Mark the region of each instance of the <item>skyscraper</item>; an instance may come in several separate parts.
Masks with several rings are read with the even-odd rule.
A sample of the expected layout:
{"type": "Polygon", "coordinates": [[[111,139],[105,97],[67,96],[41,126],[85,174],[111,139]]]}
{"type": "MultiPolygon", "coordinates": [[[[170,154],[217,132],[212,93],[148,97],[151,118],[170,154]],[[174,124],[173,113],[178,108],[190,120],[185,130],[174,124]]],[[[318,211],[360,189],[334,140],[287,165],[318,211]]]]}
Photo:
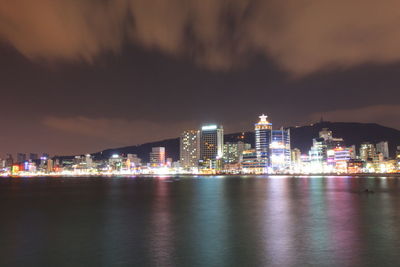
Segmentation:
{"type": "Polygon", "coordinates": [[[282,127],[281,130],[272,130],[271,140],[270,145],[270,156],[269,158],[270,162],[270,166],[273,170],[278,171],[282,171],[290,168],[291,162],[290,138],[290,129],[284,130],[282,127]]]}
{"type": "Polygon", "coordinates": [[[266,172],[269,164],[269,151],[271,138],[272,128],[272,123],[271,123],[267,120],[267,116],[263,114],[263,115],[259,116],[260,120],[259,122],[255,124],[255,140],[257,160],[258,160],[261,166],[264,166],[265,171],[263,172],[266,172]]]}
{"type": "Polygon", "coordinates": [[[209,168],[217,168],[217,160],[222,160],[223,154],[223,147],[224,141],[223,130],[222,126],[212,125],[206,125],[201,128],[200,149],[200,162],[202,167],[209,168]]]}
{"type": "Polygon", "coordinates": [[[200,132],[197,130],[187,130],[182,133],[180,139],[180,166],[186,169],[188,169],[198,167],[198,163],[200,158],[200,132]]]}

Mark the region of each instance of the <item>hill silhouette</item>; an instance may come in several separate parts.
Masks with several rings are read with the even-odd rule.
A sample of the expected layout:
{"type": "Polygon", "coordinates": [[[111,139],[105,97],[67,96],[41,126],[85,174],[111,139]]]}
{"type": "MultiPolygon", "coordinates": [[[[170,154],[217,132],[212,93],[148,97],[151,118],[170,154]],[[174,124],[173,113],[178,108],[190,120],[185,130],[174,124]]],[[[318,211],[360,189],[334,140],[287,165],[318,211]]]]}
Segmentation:
{"type": "MultiPolygon", "coordinates": [[[[389,141],[389,147],[390,155],[394,156],[397,146],[400,145],[400,130],[387,127],[374,123],[361,123],[339,122],[329,122],[323,121],[311,125],[296,127],[289,127],[291,131],[291,147],[300,149],[302,153],[307,153],[312,144],[312,139],[318,136],[320,130],[327,128],[332,131],[334,137],[343,137],[347,146],[355,145],[358,149],[361,143],[366,142],[376,143],[382,141],[389,141]]],[[[162,146],[166,148],[166,157],[170,157],[175,161],[179,159],[179,138],[174,138],[132,146],[109,149],[96,153],[92,154],[96,158],[107,158],[114,154],[136,154],[146,163],[149,159],[149,153],[153,147],[162,146]]],[[[226,134],[224,135],[225,142],[234,142],[240,140],[249,143],[254,147],[255,140],[254,136],[254,132],[242,132],[226,134]]]]}

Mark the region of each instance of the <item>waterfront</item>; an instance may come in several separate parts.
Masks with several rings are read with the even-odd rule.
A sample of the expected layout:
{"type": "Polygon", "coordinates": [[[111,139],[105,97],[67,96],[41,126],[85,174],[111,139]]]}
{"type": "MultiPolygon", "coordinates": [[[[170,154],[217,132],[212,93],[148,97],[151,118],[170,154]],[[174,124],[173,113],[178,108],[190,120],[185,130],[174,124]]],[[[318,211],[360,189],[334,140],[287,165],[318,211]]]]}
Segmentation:
{"type": "Polygon", "coordinates": [[[395,177],[342,177],[228,176],[211,176],[205,177],[185,176],[155,177],[129,178],[125,177],[92,178],[0,178],[0,266],[279,266],[397,266],[400,258],[400,180],[395,177]],[[363,193],[366,188],[373,190],[373,194],[363,193]]]}

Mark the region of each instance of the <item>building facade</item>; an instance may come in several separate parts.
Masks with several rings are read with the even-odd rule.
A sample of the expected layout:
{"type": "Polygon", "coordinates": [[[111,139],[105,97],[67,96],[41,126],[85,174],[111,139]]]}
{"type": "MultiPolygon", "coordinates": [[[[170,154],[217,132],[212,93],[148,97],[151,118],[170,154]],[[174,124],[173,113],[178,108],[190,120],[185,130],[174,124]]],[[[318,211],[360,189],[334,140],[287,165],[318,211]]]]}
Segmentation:
{"type": "Polygon", "coordinates": [[[205,125],[201,127],[200,140],[200,163],[201,167],[206,168],[214,169],[218,167],[219,163],[222,162],[223,154],[224,135],[222,126],[214,125],[205,125]]]}
{"type": "Polygon", "coordinates": [[[153,147],[151,152],[150,153],[150,165],[153,167],[161,167],[165,165],[165,147],[153,147]]]}
{"type": "Polygon", "coordinates": [[[259,116],[260,119],[258,123],[255,124],[255,145],[256,155],[260,165],[265,169],[264,172],[267,172],[267,169],[269,165],[269,153],[270,145],[272,130],[272,123],[271,123],[267,120],[267,116],[263,114],[263,115],[259,116]]]}
{"type": "Polygon", "coordinates": [[[200,132],[197,130],[187,130],[182,133],[180,137],[180,166],[183,168],[187,169],[194,168],[198,167],[198,165],[200,158],[200,132]]]}

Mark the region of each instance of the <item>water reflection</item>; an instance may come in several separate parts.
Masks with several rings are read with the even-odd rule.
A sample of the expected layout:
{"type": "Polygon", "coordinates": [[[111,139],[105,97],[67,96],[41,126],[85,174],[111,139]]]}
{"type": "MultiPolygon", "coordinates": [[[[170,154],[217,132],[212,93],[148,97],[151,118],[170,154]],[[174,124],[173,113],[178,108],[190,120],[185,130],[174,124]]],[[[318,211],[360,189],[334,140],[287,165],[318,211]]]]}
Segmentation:
{"type": "Polygon", "coordinates": [[[395,266],[400,260],[400,186],[398,178],[309,177],[224,177],[212,178],[173,177],[149,178],[93,178],[80,180],[38,179],[0,179],[0,266],[74,266],[78,265],[93,266],[290,266],[395,266]],[[365,187],[374,190],[373,194],[364,193],[365,187]]]}

